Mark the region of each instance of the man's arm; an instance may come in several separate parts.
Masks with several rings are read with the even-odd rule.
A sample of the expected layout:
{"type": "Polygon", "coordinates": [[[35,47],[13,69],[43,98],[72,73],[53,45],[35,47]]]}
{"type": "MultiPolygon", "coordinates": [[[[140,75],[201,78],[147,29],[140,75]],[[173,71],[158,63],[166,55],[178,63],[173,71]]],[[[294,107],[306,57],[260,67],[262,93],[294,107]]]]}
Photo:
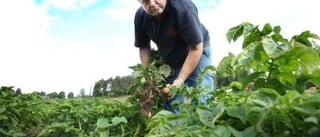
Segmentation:
{"type": "Polygon", "coordinates": [[[195,46],[189,48],[189,52],[183,65],[177,78],[173,83],[172,86],[179,86],[183,85],[184,82],[193,71],[196,67],[201,57],[203,50],[203,42],[200,43],[195,46]]]}
{"type": "Polygon", "coordinates": [[[147,66],[149,63],[151,51],[151,47],[149,46],[143,48],[139,48],[139,51],[141,63],[143,66],[147,66]]]}

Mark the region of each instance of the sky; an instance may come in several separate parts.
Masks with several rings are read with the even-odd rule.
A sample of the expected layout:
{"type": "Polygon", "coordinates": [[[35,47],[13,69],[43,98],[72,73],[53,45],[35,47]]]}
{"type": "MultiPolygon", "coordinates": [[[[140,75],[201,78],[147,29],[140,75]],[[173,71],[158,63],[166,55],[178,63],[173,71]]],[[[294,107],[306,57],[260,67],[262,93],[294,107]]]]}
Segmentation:
{"type": "MultiPolygon", "coordinates": [[[[78,94],[81,89],[85,89],[87,95],[90,92],[97,81],[117,76],[125,76],[130,75],[132,71],[129,67],[140,63],[138,49],[134,47],[134,32],[133,23],[134,13],[140,5],[136,0],[5,0],[0,2],[0,81],[0,86],[13,86],[22,90],[22,93],[29,93],[35,91],[44,91],[47,93],[65,91],[66,93],[71,92],[78,94]]],[[[209,31],[211,39],[211,44],[213,52],[213,66],[217,66],[222,58],[228,55],[229,52],[236,54],[241,52],[240,40],[235,43],[228,43],[226,37],[226,33],[229,29],[246,21],[256,25],[262,26],[269,22],[272,26],[281,26],[282,30],[281,33],[285,38],[289,38],[302,32],[308,30],[316,34],[320,35],[320,16],[318,8],[317,0],[198,0],[192,0],[198,7],[200,20],[206,27],[209,31]]]]}

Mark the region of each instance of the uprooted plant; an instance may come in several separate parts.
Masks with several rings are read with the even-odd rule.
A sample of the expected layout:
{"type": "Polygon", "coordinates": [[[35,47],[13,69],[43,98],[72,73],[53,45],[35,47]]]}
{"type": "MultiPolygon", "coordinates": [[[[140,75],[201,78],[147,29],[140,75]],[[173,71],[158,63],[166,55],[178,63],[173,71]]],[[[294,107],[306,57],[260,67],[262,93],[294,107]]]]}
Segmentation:
{"type": "Polygon", "coordinates": [[[166,78],[171,74],[171,69],[168,65],[164,63],[162,59],[161,59],[157,50],[152,50],[152,55],[150,59],[151,63],[147,66],[143,66],[142,64],[138,64],[134,66],[128,67],[134,70],[133,75],[134,79],[130,87],[131,91],[135,91],[134,96],[134,101],[138,102],[141,108],[141,112],[145,117],[150,118],[152,113],[152,111],[158,111],[158,107],[159,103],[165,101],[166,97],[164,96],[167,96],[160,91],[165,87],[166,78]]]}

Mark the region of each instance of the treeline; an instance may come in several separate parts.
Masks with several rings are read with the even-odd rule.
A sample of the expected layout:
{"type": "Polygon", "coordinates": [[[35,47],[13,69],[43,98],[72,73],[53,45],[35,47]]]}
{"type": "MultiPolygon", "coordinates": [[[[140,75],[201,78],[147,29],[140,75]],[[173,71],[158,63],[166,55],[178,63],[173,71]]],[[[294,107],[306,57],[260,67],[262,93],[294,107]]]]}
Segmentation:
{"type": "Polygon", "coordinates": [[[130,91],[130,87],[131,83],[133,80],[133,76],[129,75],[127,76],[117,76],[114,78],[112,78],[112,77],[106,80],[102,79],[96,82],[93,88],[92,96],[97,97],[104,96],[111,97],[115,97],[120,96],[129,95],[133,93],[133,91],[130,91]]]}
{"type": "MultiPolygon", "coordinates": [[[[35,94],[39,95],[44,98],[51,98],[49,99],[58,98],[74,98],[74,94],[73,92],[69,92],[67,96],[66,95],[65,91],[55,92],[49,93],[48,95],[45,91],[37,92],[39,91],[35,91],[30,94],[35,94]]],[[[17,96],[22,94],[22,90],[19,88],[17,88],[15,92],[16,97],[17,96]]]]}
{"type": "MultiPolygon", "coordinates": [[[[56,92],[52,92],[48,94],[44,91],[39,91],[41,92],[35,91],[31,93],[33,94],[37,94],[44,98],[48,98],[52,99],[57,98],[66,98],[85,97],[89,97],[91,96],[96,97],[100,97],[104,96],[109,97],[115,97],[129,95],[133,94],[133,92],[129,90],[130,85],[133,79],[133,76],[129,75],[127,76],[117,76],[113,78],[113,77],[106,79],[107,80],[103,79],[96,81],[92,90],[91,88],[88,94],[86,94],[85,88],[80,89],[79,95],[75,95],[74,92],[69,92],[67,95],[65,91],[56,92]]],[[[15,92],[16,95],[19,95],[23,93],[21,89],[17,88],[15,92]]]]}

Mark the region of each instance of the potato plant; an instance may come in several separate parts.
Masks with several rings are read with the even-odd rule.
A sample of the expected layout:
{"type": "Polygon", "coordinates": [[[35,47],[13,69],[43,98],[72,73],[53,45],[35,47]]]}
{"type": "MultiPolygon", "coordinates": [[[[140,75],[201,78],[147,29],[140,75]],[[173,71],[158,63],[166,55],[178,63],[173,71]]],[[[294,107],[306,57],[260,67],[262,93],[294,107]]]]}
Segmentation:
{"type": "MultiPolygon", "coordinates": [[[[184,103],[180,114],[174,114],[165,110],[161,111],[151,118],[147,126],[149,133],[145,136],[188,136],[192,137],[203,136],[236,137],[268,137],[279,136],[283,137],[288,136],[304,136],[315,137],[320,135],[320,93],[319,89],[311,91],[306,90],[306,84],[311,83],[319,88],[320,84],[320,59],[317,45],[311,41],[319,37],[309,31],[302,32],[300,35],[293,36],[290,40],[283,38],[280,32],[280,26],[273,27],[269,24],[265,24],[262,29],[247,22],[245,22],[237,26],[230,28],[226,35],[229,42],[237,40],[242,35],[244,40],[242,44],[243,52],[233,58],[231,64],[234,70],[250,70],[248,75],[241,81],[234,81],[227,86],[215,90],[213,94],[219,101],[210,100],[206,106],[199,104],[196,108],[184,103]],[[250,84],[250,90],[247,88],[250,84]]],[[[182,87],[181,90],[186,94],[195,93],[200,89],[182,87]]]]}
{"type": "Polygon", "coordinates": [[[162,61],[157,50],[152,50],[152,55],[150,60],[150,64],[147,66],[143,66],[142,64],[138,64],[130,67],[133,71],[133,75],[134,79],[130,87],[134,92],[134,96],[133,101],[135,101],[139,103],[142,113],[146,118],[150,118],[152,115],[152,113],[156,113],[160,108],[158,108],[158,105],[160,105],[164,103],[166,99],[166,95],[161,92],[161,90],[165,88],[166,83],[166,79],[171,73],[171,68],[166,64],[162,61]]]}
{"type": "Polygon", "coordinates": [[[103,137],[116,136],[124,136],[137,137],[142,136],[146,133],[145,128],[145,118],[141,117],[138,104],[133,104],[129,102],[120,102],[116,101],[112,102],[106,100],[106,98],[84,98],[62,99],[49,99],[43,98],[37,94],[22,94],[18,96],[14,94],[13,87],[0,87],[0,137],[64,137],[62,136],[70,137],[95,137],[99,136],[103,137]]]}

